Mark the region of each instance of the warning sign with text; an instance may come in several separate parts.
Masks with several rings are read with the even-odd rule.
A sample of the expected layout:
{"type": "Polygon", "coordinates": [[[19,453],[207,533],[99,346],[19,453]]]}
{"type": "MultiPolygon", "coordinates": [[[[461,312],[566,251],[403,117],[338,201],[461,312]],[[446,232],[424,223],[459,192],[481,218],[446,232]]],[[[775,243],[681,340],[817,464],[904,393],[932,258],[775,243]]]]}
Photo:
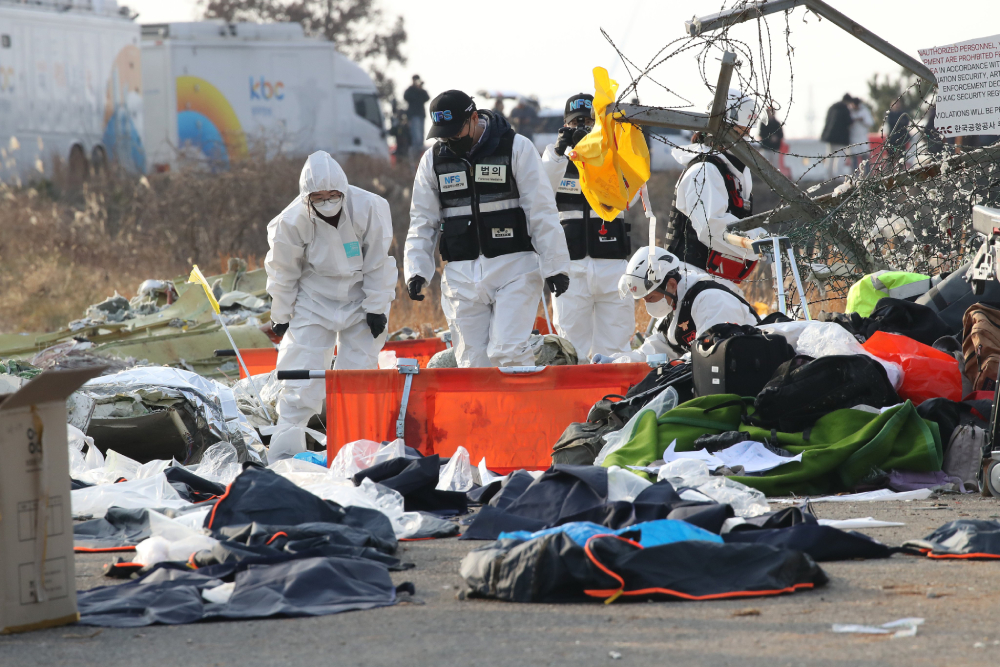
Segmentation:
{"type": "Polygon", "coordinates": [[[936,75],[938,87],[935,99],[936,105],[935,127],[944,136],[991,134],[1000,134],[1000,35],[943,46],[918,50],[923,63],[936,75]]]}

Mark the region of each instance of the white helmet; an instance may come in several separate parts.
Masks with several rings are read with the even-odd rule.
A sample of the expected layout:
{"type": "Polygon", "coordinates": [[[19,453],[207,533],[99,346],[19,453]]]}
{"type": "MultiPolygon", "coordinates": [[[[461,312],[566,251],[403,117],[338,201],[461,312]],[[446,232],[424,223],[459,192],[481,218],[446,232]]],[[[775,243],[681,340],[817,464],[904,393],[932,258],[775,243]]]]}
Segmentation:
{"type": "Polygon", "coordinates": [[[758,115],[756,100],[752,97],[735,88],[730,88],[727,97],[726,119],[736,125],[749,128],[753,126],[756,122],[758,115]]]}
{"type": "Polygon", "coordinates": [[[628,263],[626,271],[619,280],[619,294],[622,299],[632,297],[637,300],[646,296],[658,287],[674,272],[679,277],[682,265],[678,258],[664,249],[657,247],[653,249],[654,258],[651,271],[649,261],[649,247],[645,246],[638,249],[628,263]]]}

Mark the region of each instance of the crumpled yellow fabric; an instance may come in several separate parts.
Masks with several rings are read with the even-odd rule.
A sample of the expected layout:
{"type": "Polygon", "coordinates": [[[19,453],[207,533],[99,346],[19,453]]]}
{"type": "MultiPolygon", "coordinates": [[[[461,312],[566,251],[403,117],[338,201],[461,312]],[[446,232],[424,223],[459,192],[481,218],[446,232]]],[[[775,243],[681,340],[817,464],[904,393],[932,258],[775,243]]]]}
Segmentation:
{"type": "Polygon", "coordinates": [[[610,79],[607,71],[601,66],[593,69],[595,85],[593,107],[595,122],[593,129],[568,154],[580,173],[580,184],[582,192],[590,205],[605,220],[611,221],[625,209],[649,178],[650,174],[650,158],[645,138],[637,125],[616,122],[613,117],[613,110],[619,83],[610,79]]]}

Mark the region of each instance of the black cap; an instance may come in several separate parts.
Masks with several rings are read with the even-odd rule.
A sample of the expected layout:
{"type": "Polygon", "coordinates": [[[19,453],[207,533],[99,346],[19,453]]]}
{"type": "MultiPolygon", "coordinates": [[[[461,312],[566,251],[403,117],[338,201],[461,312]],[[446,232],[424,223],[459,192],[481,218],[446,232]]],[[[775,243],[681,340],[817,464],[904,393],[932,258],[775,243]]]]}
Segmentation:
{"type": "Polygon", "coordinates": [[[430,112],[432,125],[426,138],[445,138],[454,136],[459,133],[465,123],[476,109],[472,98],[463,92],[456,90],[449,90],[440,94],[430,102],[430,112]]]}
{"type": "Polygon", "coordinates": [[[575,118],[583,116],[589,118],[593,118],[593,110],[592,108],[593,96],[585,93],[581,93],[573,96],[568,99],[565,106],[564,119],[567,122],[575,118]]]}

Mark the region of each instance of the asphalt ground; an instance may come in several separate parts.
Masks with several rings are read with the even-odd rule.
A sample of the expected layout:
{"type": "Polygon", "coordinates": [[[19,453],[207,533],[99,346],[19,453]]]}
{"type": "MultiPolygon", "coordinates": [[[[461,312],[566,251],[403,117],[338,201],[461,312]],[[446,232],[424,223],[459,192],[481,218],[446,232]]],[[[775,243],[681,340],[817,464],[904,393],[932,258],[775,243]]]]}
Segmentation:
{"type": "MultiPolygon", "coordinates": [[[[397,584],[409,580],[417,586],[415,599],[392,607],[316,618],[207,623],[182,626],[156,626],[127,630],[72,626],[0,638],[0,666],[138,666],[231,667],[317,665],[402,666],[411,665],[724,665],[780,667],[786,665],[994,665],[1000,658],[1000,604],[1000,562],[934,560],[898,554],[887,560],[822,563],[831,581],[823,588],[779,597],[700,602],[529,605],[463,598],[458,568],[463,555],[482,543],[447,540],[401,543],[400,555],[417,567],[392,575],[397,584]],[[835,634],[830,627],[836,623],[876,625],[907,617],[924,617],[916,637],[894,639],[888,636],[835,634]]],[[[904,527],[862,530],[891,546],[928,534],[943,523],[960,518],[1000,518],[1000,503],[986,497],[949,495],[938,499],[906,502],[824,503],[813,506],[820,519],[866,517],[906,523],[904,527]]],[[[114,583],[100,575],[107,556],[87,554],[75,558],[78,590],[114,583]]]]}

